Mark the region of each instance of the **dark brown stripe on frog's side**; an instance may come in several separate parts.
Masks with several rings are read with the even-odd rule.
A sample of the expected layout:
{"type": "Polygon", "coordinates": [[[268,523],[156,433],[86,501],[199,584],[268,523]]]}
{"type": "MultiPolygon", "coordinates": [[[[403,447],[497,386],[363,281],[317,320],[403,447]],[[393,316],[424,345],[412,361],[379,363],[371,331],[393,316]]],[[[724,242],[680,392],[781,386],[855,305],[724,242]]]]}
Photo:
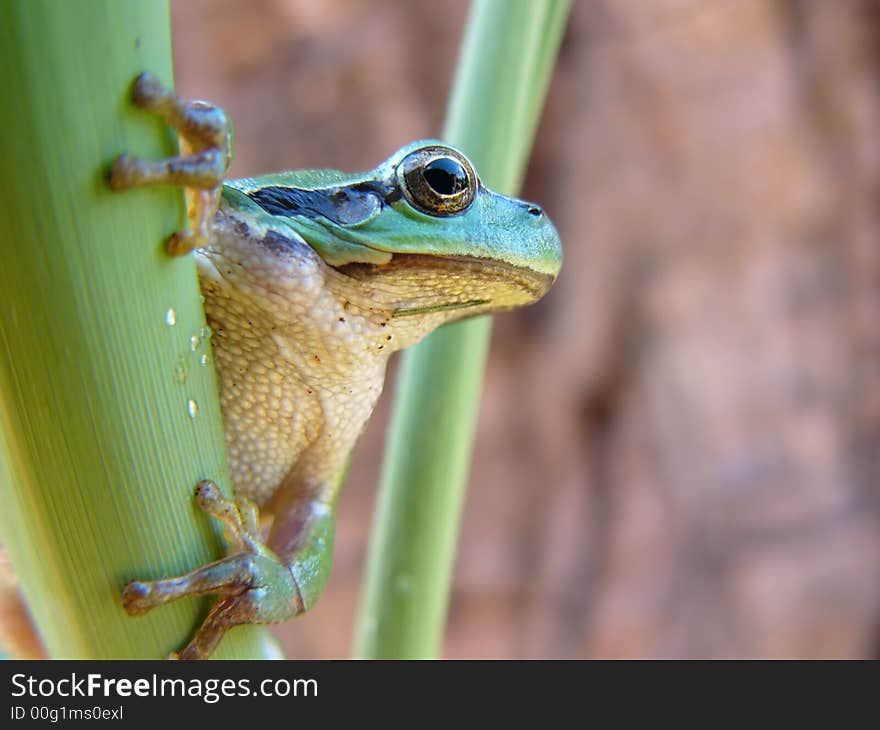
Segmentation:
{"type": "Polygon", "coordinates": [[[243,221],[237,221],[234,225],[234,231],[241,239],[250,238],[256,243],[260,245],[268,251],[277,254],[291,253],[307,245],[300,238],[286,236],[274,230],[270,229],[266,231],[264,236],[260,239],[253,237],[249,228],[243,221]]]}
{"type": "Polygon", "coordinates": [[[240,240],[249,240],[271,252],[277,254],[289,253],[301,250],[304,246],[310,248],[302,239],[294,235],[288,236],[270,228],[266,230],[262,238],[257,237],[259,231],[251,229],[245,221],[230,214],[222,208],[217,214],[217,225],[222,226],[231,226],[234,233],[240,240]]]}
{"type": "Polygon", "coordinates": [[[271,215],[290,217],[299,216],[313,219],[321,217],[339,225],[349,225],[356,224],[374,215],[378,209],[401,198],[397,187],[384,181],[365,181],[356,184],[310,190],[280,186],[268,186],[244,193],[254,202],[271,215]]]}

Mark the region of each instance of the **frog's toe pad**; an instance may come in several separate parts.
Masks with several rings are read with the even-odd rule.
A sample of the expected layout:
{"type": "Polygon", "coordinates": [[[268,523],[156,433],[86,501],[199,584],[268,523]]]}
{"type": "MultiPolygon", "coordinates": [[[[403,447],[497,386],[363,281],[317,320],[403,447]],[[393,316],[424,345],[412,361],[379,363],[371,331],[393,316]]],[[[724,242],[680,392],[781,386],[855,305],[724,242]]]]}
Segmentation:
{"type": "Polygon", "coordinates": [[[223,495],[221,491],[215,482],[208,479],[206,479],[199,482],[196,488],[195,493],[196,498],[199,505],[203,510],[209,513],[211,512],[210,505],[223,501],[228,501],[223,495]]]}
{"type": "Polygon", "coordinates": [[[136,105],[145,110],[155,110],[158,104],[168,96],[172,94],[170,90],[162,84],[156,76],[148,72],[143,72],[136,79],[132,91],[132,99],[136,105]]]}
{"type": "Polygon", "coordinates": [[[123,607],[129,615],[140,615],[148,611],[157,604],[152,595],[151,582],[143,581],[131,581],[124,588],[122,594],[122,599],[123,607]]]}

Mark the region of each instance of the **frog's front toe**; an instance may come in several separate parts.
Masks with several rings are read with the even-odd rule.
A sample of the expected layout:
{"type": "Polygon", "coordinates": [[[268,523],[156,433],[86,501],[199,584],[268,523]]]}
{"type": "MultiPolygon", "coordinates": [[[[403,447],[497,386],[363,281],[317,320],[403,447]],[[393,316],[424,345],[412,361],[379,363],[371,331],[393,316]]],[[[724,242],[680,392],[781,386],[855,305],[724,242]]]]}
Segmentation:
{"type": "Polygon", "coordinates": [[[173,235],[169,243],[169,254],[181,255],[210,244],[213,218],[218,209],[223,178],[231,160],[231,135],[230,124],[223,110],[216,106],[202,101],[188,101],[180,98],[151,74],[145,72],[136,79],[132,93],[133,102],[144,110],[161,115],[173,129],[179,132],[181,141],[181,154],[161,160],[145,160],[125,152],[115,160],[109,176],[109,184],[113,191],[152,185],[177,185],[186,189],[189,227],[173,235]]]}

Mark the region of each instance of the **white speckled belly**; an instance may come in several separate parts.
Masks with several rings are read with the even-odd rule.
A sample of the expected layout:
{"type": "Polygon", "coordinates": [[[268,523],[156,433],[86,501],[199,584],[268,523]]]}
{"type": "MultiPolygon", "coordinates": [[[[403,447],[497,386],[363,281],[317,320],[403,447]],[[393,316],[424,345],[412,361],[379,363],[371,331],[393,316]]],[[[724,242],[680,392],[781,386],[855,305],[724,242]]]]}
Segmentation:
{"type": "Polygon", "coordinates": [[[272,232],[241,221],[222,211],[218,215],[214,245],[196,253],[207,318],[214,333],[213,344],[224,419],[227,450],[235,491],[263,505],[284,483],[298,489],[304,484],[318,490],[330,489],[381,393],[386,361],[393,348],[386,326],[388,317],[377,311],[362,312],[327,284],[329,279],[341,277],[306,244],[292,239],[284,245],[272,232]]]}

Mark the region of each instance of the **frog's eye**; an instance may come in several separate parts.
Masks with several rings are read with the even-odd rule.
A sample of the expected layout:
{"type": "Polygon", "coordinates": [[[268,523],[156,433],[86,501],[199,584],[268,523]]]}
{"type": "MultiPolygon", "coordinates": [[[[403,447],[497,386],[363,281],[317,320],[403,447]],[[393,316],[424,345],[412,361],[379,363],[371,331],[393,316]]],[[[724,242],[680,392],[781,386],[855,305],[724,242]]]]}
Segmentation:
{"type": "Polygon", "coordinates": [[[431,146],[414,151],[404,158],[397,168],[398,183],[407,201],[423,213],[435,216],[452,216],[464,212],[473,202],[478,186],[477,174],[470,162],[462,155],[453,149],[440,146],[431,146]]]}

